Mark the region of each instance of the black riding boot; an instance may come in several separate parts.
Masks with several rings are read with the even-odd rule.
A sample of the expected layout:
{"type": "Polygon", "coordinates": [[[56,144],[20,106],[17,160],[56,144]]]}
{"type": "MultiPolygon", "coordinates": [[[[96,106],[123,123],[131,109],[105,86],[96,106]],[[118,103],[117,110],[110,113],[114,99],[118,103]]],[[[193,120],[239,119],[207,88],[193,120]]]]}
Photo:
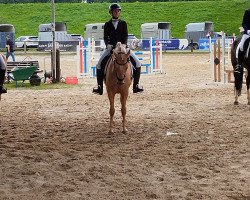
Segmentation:
{"type": "Polygon", "coordinates": [[[7,93],[7,90],[4,88],[3,87],[4,82],[5,78],[5,74],[6,70],[0,69],[0,94],[5,93],[7,93]]]}
{"type": "Polygon", "coordinates": [[[133,80],[134,78],[133,83],[133,93],[143,92],[144,90],[143,88],[139,87],[139,82],[141,70],[141,66],[140,68],[133,68],[133,80]]]}
{"type": "Polygon", "coordinates": [[[241,73],[243,66],[242,65],[244,58],[244,52],[239,49],[238,55],[237,64],[234,69],[234,72],[237,73],[241,73]]]}
{"type": "Polygon", "coordinates": [[[103,94],[103,86],[104,74],[104,70],[102,69],[97,69],[97,82],[98,86],[97,88],[93,88],[93,93],[95,93],[101,95],[103,94]]]}
{"type": "Polygon", "coordinates": [[[93,88],[93,93],[99,94],[102,95],[103,93],[103,89],[104,73],[105,67],[110,57],[110,55],[106,55],[108,56],[104,57],[101,63],[101,69],[97,69],[97,82],[98,86],[97,88],[93,88]]]}

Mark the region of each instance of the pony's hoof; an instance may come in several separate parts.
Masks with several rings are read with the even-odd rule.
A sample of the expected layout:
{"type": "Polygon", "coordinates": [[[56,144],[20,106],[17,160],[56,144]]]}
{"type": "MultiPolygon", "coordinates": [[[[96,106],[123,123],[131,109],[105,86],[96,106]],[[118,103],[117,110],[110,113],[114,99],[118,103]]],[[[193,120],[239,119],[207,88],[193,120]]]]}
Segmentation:
{"type": "Polygon", "coordinates": [[[114,133],[114,131],[113,130],[109,130],[108,134],[113,135],[114,133]]]}
{"type": "Polygon", "coordinates": [[[235,105],[239,105],[239,102],[235,101],[234,104],[235,105]]]}
{"type": "Polygon", "coordinates": [[[126,129],[125,129],[121,132],[124,134],[125,134],[129,131],[126,129]]]}

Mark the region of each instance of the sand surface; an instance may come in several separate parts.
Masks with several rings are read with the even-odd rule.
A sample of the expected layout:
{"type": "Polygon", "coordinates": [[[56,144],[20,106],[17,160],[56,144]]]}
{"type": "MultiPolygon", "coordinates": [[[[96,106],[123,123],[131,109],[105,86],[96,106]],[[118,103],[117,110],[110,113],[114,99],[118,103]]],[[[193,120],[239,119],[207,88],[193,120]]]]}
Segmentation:
{"type": "MultiPolygon", "coordinates": [[[[164,200],[196,200],[200,199],[219,200],[250,200],[250,108],[247,104],[246,87],[243,87],[242,95],[238,106],[233,105],[234,93],[232,84],[214,83],[212,79],[211,63],[207,54],[166,54],[163,61],[163,69],[166,74],[141,75],[141,83],[146,91],[140,94],[130,93],[127,105],[128,110],[127,117],[128,134],[122,133],[119,97],[116,98],[115,128],[115,135],[108,134],[109,112],[109,104],[106,91],[103,96],[91,94],[92,87],[96,85],[96,80],[92,78],[87,78],[80,80],[77,86],[63,89],[43,90],[33,90],[20,88],[9,90],[7,94],[3,95],[0,104],[0,200],[40,200],[44,199],[59,200],[151,200],[155,199],[164,200]]],[[[77,59],[75,55],[61,54],[61,67],[63,76],[76,76],[77,59]]],[[[50,69],[50,60],[48,56],[36,54],[30,57],[39,60],[41,69],[50,69]]],[[[25,55],[16,55],[17,60],[23,60],[25,55]]]]}

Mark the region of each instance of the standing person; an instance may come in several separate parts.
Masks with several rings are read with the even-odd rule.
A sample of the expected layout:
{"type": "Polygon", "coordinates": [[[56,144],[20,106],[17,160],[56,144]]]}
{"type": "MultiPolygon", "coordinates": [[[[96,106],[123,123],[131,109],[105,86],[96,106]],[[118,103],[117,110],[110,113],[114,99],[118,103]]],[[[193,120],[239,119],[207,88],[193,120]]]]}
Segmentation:
{"type": "Polygon", "coordinates": [[[244,30],[241,40],[237,47],[236,52],[237,64],[234,72],[239,73],[242,69],[242,63],[244,59],[244,44],[246,40],[250,37],[250,9],[249,9],[245,11],[242,22],[242,26],[244,30]]]}
{"type": "Polygon", "coordinates": [[[14,43],[8,36],[6,43],[6,49],[7,49],[6,54],[6,58],[8,61],[9,56],[11,56],[13,61],[15,61],[14,50],[14,43]]]}
{"type": "Polygon", "coordinates": [[[5,78],[6,68],[6,62],[5,58],[1,53],[0,56],[0,94],[5,93],[7,93],[7,90],[4,88],[3,87],[4,82],[5,78]]]}
{"type": "Polygon", "coordinates": [[[211,32],[209,31],[206,36],[208,39],[211,37],[211,32]]]}
{"type": "MultiPolygon", "coordinates": [[[[98,62],[96,66],[97,68],[97,81],[98,87],[93,89],[93,93],[99,94],[102,95],[103,93],[103,89],[104,69],[106,64],[111,55],[112,50],[114,49],[118,41],[119,42],[120,42],[127,45],[128,35],[127,23],[123,20],[119,19],[121,11],[121,7],[119,4],[115,3],[111,4],[109,8],[109,12],[112,17],[109,21],[105,23],[104,28],[104,41],[106,46],[106,50],[103,53],[98,62]]],[[[134,93],[143,92],[143,88],[139,88],[139,82],[141,70],[141,64],[139,60],[135,55],[134,53],[130,51],[131,56],[130,57],[131,62],[134,67],[133,68],[133,91],[134,93]]]]}

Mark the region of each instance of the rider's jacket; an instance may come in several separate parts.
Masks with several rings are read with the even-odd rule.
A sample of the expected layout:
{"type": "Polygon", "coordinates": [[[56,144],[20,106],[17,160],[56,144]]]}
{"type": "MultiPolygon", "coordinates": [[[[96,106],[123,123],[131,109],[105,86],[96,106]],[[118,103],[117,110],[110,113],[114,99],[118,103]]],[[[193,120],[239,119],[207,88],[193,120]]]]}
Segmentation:
{"type": "Polygon", "coordinates": [[[118,24],[116,30],[112,22],[112,19],[105,23],[104,28],[104,41],[106,46],[109,44],[113,46],[114,47],[116,46],[117,42],[121,42],[123,44],[127,44],[128,37],[128,33],[127,24],[125,21],[118,19],[118,24]]]}

